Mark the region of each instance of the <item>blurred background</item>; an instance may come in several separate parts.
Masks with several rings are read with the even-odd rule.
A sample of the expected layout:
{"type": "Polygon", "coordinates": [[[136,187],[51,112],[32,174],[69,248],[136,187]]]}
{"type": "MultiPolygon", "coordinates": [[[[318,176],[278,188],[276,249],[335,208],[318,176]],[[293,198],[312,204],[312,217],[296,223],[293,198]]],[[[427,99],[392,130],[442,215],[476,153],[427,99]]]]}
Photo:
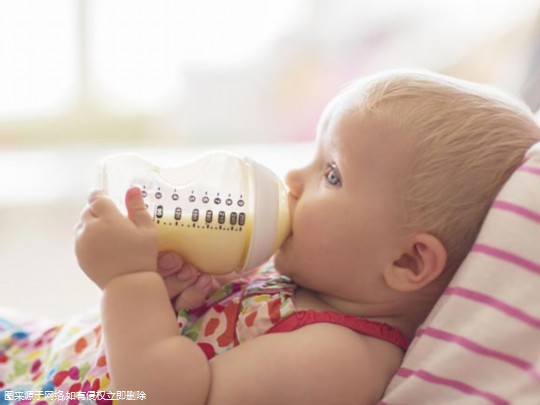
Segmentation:
{"type": "Polygon", "coordinates": [[[535,112],[540,104],[540,0],[374,0],[290,0],[282,2],[267,0],[0,0],[0,306],[15,307],[41,316],[64,317],[98,305],[99,292],[78,269],[73,252],[73,230],[89,188],[94,186],[99,161],[107,154],[132,150],[160,162],[174,164],[208,149],[218,148],[251,155],[283,175],[289,168],[304,164],[310,157],[318,118],[328,100],[357,77],[388,68],[418,67],[494,85],[526,101],[535,112]]]}

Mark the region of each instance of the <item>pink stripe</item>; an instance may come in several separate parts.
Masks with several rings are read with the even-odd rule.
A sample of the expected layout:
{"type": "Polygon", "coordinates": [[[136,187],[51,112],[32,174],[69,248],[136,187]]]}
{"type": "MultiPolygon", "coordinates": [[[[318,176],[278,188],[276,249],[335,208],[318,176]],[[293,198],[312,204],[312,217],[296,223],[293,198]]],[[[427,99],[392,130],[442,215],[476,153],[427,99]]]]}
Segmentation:
{"type": "Polygon", "coordinates": [[[441,340],[457,344],[471,351],[481,355],[499,360],[512,365],[528,373],[535,381],[540,381],[540,373],[535,370],[533,364],[514,356],[487,348],[461,336],[457,335],[437,329],[428,327],[428,328],[418,330],[417,336],[426,335],[441,340]]]}
{"type": "Polygon", "coordinates": [[[408,378],[412,376],[415,376],[428,382],[449,387],[460,391],[466,394],[474,396],[478,396],[490,401],[494,404],[503,405],[509,404],[509,402],[490,392],[480,390],[473,387],[460,381],[440,377],[423,370],[412,370],[402,367],[398,370],[397,375],[404,378],[408,378]]]}
{"type": "Polygon", "coordinates": [[[540,168],[531,166],[522,165],[516,170],[519,171],[520,171],[529,173],[537,175],[540,175],[540,168]]]}
{"type": "Polygon", "coordinates": [[[476,243],[472,248],[471,251],[482,253],[513,264],[530,271],[534,273],[540,274],[540,266],[536,263],[521,257],[509,252],[490,246],[483,244],[476,243]]]}
{"type": "Polygon", "coordinates": [[[487,295],[477,292],[460,287],[449,287],[444,291],[443,295],[457,295],[489,306],[509,316],[525,323],[536,328],[540,328],[540,320],[531,316],[524,312],[501,301],[487,295]]]}
{"type": "Polygon", "coordinates": [[[515,204],[503,201],[495,201],[492,207],[496,208],[517,214],[536,222],[540,222],[540,214],[515,204]]]}

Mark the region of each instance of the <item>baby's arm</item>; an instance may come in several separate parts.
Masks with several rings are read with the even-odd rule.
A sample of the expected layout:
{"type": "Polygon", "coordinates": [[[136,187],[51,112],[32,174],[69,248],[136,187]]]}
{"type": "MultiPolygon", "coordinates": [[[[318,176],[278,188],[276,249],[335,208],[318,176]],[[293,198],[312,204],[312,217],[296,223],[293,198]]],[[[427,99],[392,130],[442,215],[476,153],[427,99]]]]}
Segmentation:
{"type": "Polygon", "coordinates": [[[76,230],[76,253],[80,267],[103,291],[101,310],[107,358],[112,385],[117,390],[145,391],[151,404],[175,403],[179,396],[178,382],[182,381],[182,397],[188,404],[200,404],[205,403],[209,385],[209,365],[202,351],[192,341],[178,335],[178,328],[163,280],[156,270],[157,255],[157,234],[151,218],[145,208],[140,189],[130,189],[126,195],[127,218],[121,214],[110,199],[97,190],[91,193],[76,230]]]}
{"type": "Polygon", "coordinates": [[[107,357],[111,382],[116,390],[145,391],[148,404],[170,404],[174,403],[197,404],[205,404],[210,384],[210,368],[207,360],[200,348],[190,340],[179,335],[177,322],[168,298],[162,278],[155,272],[141,272],[115,278],[104,288],[101,310],[107,357]]]}

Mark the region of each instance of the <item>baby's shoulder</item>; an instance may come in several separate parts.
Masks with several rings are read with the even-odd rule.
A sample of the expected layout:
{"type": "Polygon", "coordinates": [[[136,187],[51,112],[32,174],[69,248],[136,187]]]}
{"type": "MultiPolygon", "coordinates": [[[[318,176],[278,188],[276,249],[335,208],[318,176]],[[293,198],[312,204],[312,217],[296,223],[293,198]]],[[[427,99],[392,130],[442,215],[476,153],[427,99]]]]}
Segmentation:
{"type": "Polygon", "coordinates": [[[378,342],[338,325],[319,323],[306,326],[291,332],[265,334],[251,340],[212,360],[213,379],[221,384],[215,387],[214,398],[219,399],[216,403],[260,403],[272,398],[274,403],[307,403],[311,404],[350,403],[368,404],[377,402],[381,397],[392,376],[400,365],[401,357],[388,342],[378,342]]]}
{"type": "Polygon", "coordinates": [[[378,338],[362,334],[341,325],[329,323],[319,323],[304,327],[296,331],[301,339],[308,341],[315,341],[319,346],[319,352],[326,351],[330,353],[342,362],[344,366],[353,367],[358,367],[359,363],[363,369],[367,364],[371,373],[380,375],[384,379],[390,379],[394,375],[402,361],[404,354],[403,350],[392,343],[378,338]]]}
{"type": "Polygon", "coordinates": [[[321,323],[304,327],[295,332],[306,346],[311,343],[312,347],[297,353],[298,361],[309,364],[308,357],[316,356],[317,360],[311,367],[327,367],[328,375],[333,375],[345,381],[336,382],[336,390],[349,389],[350,392],[355,393],[357,398],[369,399],[368,403],[375,403],[380,399],[393,376],[397,371],[403,359],[403,351],[392,343],[376,338],[364,335],[342,326],[329,323],[321,323]],[[314,347],[313,342],[317,342],[314,347]]]}
{"type": "MultiPolygon", "coordinates": [[[[298,364],[305,365],[304,372],[313,374],[311,378],[322,377],[321,372],[315,370],[325,369],[324,376],[330,383],[335,392],[347,392],[353,398],[361,398],[368,403],[375,403],[380,399],[392,377],[396,373],[403,358],[403,351],[396,346],[386,341],[364,335],[341,325],[329,323],[318,323],[306,326],[290,333],[283,334],[284,342],[288,340],[296,349],[294,353],[289,353],[298,364]]],[[[365,403],[356,401],[349,402],[344,397],[342,403],[365,403]]]]}

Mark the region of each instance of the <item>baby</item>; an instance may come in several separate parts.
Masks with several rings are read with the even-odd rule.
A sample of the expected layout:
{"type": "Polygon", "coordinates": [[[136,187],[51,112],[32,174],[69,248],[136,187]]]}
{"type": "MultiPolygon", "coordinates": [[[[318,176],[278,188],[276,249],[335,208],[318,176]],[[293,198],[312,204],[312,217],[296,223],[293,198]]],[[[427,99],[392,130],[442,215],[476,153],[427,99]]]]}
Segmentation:
{"type": "Polygon", "coordinates": [[[130,189],[126,196],[127,218],[99,191],[92,192],[77,228],[76,252],[81,269],[103,290],[101,315],[110,385],[101,389],[145,392],[147,403],[226,404],[284,403],[299,404],[372,404],[378,401],[401,362],[407,346],[470,249],[493,199],[508,177],[521,164],[525,151],[540,138],[540,130],[529,111],[519,103],[486,87],[425,72],[392,71],[360,79],[336,97],[325,110],[317,129],[317,152],[311,164],[286,175],[293,231],[274,258],[275,267],[256,269],[247,274],[219,278],[200,274],[171,251],[158,256],[156,231],[138,189],[130,189]]]}

